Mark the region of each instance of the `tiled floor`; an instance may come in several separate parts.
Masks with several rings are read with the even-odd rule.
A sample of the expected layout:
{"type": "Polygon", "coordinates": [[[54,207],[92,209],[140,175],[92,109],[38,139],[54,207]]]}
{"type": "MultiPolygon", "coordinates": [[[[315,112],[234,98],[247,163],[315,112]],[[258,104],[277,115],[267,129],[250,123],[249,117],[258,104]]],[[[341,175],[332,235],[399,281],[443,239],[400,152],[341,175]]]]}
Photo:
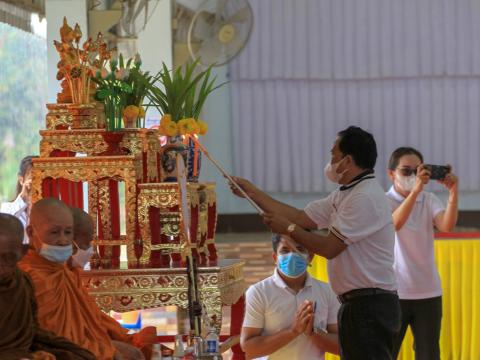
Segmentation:
{"type": "Polygon", "coordinates": [[[252,284],[271,275],[273,269],[272,250],[271,246],[270,233],[228,233],[217,235],[217,248],[219,252],[219,256],[223,258],[241,259],[246,261],[244,269],[245,280],[248,285],[252,284]]]}

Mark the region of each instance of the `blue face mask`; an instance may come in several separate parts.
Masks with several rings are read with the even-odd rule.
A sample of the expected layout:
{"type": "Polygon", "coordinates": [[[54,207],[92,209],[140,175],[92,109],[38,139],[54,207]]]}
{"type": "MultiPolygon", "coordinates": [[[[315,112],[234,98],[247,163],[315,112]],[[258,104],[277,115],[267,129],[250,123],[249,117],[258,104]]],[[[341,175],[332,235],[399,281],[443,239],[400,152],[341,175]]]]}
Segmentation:
{"type": "Polygon", "coordinates": [[[72,254],[73,249],[71,245],[69,246],[58,246],[46,244],[42,244],[39,254],[43,257],[53,262],[59,263],[63,263],[67,261],[72,254]]]}
{"type": "Polygon", "coordinates": [[[303,256],[299,254],[294,252],[289,252],[291,253],[278,255],[277,260],[277,267],[280,272],[284,275],[291,278],[296,278],[303,275],[306,271],[308,263],[307,262],[307,255],[303,256]]]}

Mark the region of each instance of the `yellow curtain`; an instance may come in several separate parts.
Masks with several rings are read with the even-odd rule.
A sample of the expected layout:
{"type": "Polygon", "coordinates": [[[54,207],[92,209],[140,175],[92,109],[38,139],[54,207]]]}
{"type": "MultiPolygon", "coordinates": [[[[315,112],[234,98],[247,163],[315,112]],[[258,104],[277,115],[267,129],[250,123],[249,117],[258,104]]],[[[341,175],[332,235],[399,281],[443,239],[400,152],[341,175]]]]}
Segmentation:
{"type": "MultiPolygon", "coordinates": [[[[436,261],[443,287],[443,314],[440,344],[441,348],[441,359],[458,360],[480,360],[480,239],[442,239],[435,241],[435,253],[436,261]]],[[[309,271],[316,278],[323,281],[328,281],[325,258],[315,256],[309,271]]],[[[414,360],[413,337],[408,329],[398,360],[414,360]]],[[[326,360],[340,359],[339,357],[327,354],[326,360]]]]}

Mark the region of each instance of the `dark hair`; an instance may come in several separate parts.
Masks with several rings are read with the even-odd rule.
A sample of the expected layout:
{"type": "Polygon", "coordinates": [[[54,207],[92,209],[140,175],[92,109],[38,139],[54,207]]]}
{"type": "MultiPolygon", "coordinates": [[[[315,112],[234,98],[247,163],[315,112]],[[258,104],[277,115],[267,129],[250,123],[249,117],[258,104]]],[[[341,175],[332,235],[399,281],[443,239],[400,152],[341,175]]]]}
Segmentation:
{"type": "Polygon", "coordinates": [[[388,164],[388,169],[393,170],[397,168],[400,158],[406,155],[414,155],[418,157],[421,161],[423,164],[423,157],[421,153],[417,150],[411,147],[400,147],[393,151],[393,152],[390,157],[388,164]]]}
{"type": "MultiPolygon", "coordinates": [[[[31,159],[36,158],[39,156],[29,155],[23,158],[20,163],[19,169],[17,175],[20,176],[25,177],[26,174],[28,170],[32,168],[33,163],[31,159]]],[[[21,193],[22,189],[22,184],[21,186],[20,181],[17,180],[16,191],[16,196],[17,196],[21,193]]]]}
{"type": "Polygon", "coordinates": [[[274,252],[276,253],[278,249],[279,244],[281,240],[282,235],[277,233],[272,233],[272,238],[271,236],[272,242],[272,247],[274,252]]]}
{"type": "Polygon", "coordinates": [[[340,137],[339,146],[340,151],[345,155],[351,155],[357,166],[363,169],[373,169],[375,165],[377,157],[377,150],[376,143],[372,134],[356,126],[351,126],[346,129],[339,132],[338,135],[340,137]]]}
{"type": "MultiPolygon", "coordinates": [[[[272,233],[272,238],[271,236],[272,242],[272,247],[275,253],[277,252],[278,248],[279,245],[281,240],[284,235],[276,233],[272,233]]],[[[305,231],[309,232],[312,230],[308,229],[304,229],[305,231]]]]}
{"type": "Polygon", "coordinates": [[[7,236],[14,240],[20,244],[22,244],[24,235],[24,230],[23,225],[19,219],[12,215],[4,213],[0,213],[0,235],[7,236]]]}

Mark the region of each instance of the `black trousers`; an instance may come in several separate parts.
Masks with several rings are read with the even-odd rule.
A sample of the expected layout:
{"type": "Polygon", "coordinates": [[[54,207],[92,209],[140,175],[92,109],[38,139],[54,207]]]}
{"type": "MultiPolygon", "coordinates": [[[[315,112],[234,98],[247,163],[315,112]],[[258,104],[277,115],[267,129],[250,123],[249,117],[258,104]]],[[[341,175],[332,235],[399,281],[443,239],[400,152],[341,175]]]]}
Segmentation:
{"type": "Polygon", "coordinates": [[[440,351],[439,342],[441,326],[442,312],[442,296],[432,298],[413,300],[400,300],[401,312],[401,325],[399,333],[395,343],[395,356],[397,356],[402,344],[407,329],[410,324],[414,339],[415,360],[440,360],[440,351]]]}
{"type": "Polygon", "coordinates": [[[338,314],[339,338],[340,343],[341,359],[346,360],[358,359],[365,360],[389,360],[393,359],[394,342],[398,335],[400,327],[400,308],[398,296],[393,294],[375,294],[377,295],[363,296],[354,298],[342,304],[338,314]]]}

